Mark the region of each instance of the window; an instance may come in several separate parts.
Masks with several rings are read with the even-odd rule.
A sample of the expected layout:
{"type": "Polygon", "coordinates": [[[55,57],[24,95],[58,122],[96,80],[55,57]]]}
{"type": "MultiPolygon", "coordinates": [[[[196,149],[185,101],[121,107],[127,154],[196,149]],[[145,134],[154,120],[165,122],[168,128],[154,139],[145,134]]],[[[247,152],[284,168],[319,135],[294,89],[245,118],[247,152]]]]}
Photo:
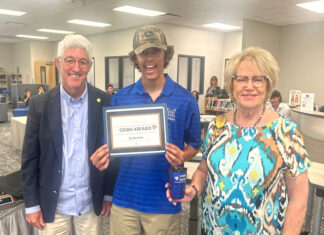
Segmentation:
{"type": "Polygon", "coordinates": [[[116,56],[114,57],[105,57],[105,86],[106,88],[108,84],[111,84],[116,88],[120,89],[134,83],[134,66],[131,64],[128,56],[116,56]]]}
{"type": "Polygon", "coordinates": [[[187,89],[191,91],[196,90],[201,94],[203,93],[204,83],[204,70],[205,58],[201,56],[200,56],[178,55],[178,78],[177,82],[182,86],[187,89]]]}

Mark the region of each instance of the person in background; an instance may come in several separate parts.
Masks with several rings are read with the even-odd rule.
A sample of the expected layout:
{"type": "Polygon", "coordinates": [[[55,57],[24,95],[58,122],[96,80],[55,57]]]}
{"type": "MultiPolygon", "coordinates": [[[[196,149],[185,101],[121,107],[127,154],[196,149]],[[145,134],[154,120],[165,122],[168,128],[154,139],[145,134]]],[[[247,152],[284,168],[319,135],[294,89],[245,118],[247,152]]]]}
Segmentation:
{"type": "Polygon", "coordinates": [[[263,49],[251,47],[246,49],[232,59],[226,68],[225,75],[225,85],[226,89],[236,104],[236,108],[226,114],[218,116],[210,123],[202,150],[203,158],[193,177],[190,185],[185,188],[185,198],[178,200],[173,200],[168,189],[167,196],[170,202],[188,202],[202,193],[202,234],[252,234],[261,235],[266,234],[299,235],[303,224],[307,206],[308,188],[308,178],[307,171],[310,166],[310,160],[305,148],[301,131],[296,124],[279,116],[276,112],[265,107],[266,102],[277,82],[279,74],[278,63],[269,52],[263,49]]]}
{"type": "Polygon", "coordinates": [[[108,84],[107,88],[107,92],[112,95],[113,95],[117,92],[115,92],[112,84],[108,84]]]}
{"type": "Polygon", "coordinates": [[[198,103],[199,100],[199,95],[198,91],[194,90],[193,92],[192,90],[192,94],[196,99],[198,103]]]}
{"type": "Polygon", "coordinates": [[[22,179],[24,198],[26,210],[26,220],[38,229],[40,234],[52,235],[56,234],[69,235],[73,227],[77,235],[101,235],[101,218],[97,215],[106,216],[110,213],[111,202],[109,198],[113,191],[114,175],[109,176],[109,168],[106,176],[91,164],[89,158],[102,144],[103,129],[102,108],[109,105],[111,96],[87,83],[87,76],[91,67],[92,47],[89,41],[81,35],[67,35],[58,45],[58,52],[55,62],[63,80],[61,84],[42,95],[33,96],[30,101],[22,153],[22,179]],[[112,183],[106,184],[105,177],[112,183]]]}
{"type": "Polygon", "coordinates": [[[25,91],[25,95],[23,100],[26,106],[27,107],[28,107],[30,100],[31,96],[31,92],[30,89],[26,88],[25,91]]]}
{"type": "Polygon", "coordinates": [[[282,98],[281,94],[278,90],[274,90],[271,95],[270,98],[270,104],[266,107],[274,111],[280,116],[285,119],[290,120],[291,118],[291,110],[289,106],[287,104],[283,103],[282,102],[282,98]]]}
{"type": "Polygon", "coordinates": [[[221,90],[219,86],[218,85],[218,78],[214,75],[213,75],[210,80],[210,87],[207,88],[209,89],[207,89],[205,97],[217,97],[221,94],[221,90]]]}
{"type": "Polygon", "coordinates": [[[44,86],[43,85],[39,85],[38,88],[38,95],[43,94],[44,94],[44,86]]]}
{"type": "MultiPolygon", "coordinates": [[[[166,154],[154,154],[132,157],[121,156],[120,169],[114,192],[110,221],[110,235],[130,234],[163,235],[180,235],[180,217],[181,205],[175,207],[169,203],[166,197],[164,185],[168,180],[168,169],[172,166],[183,166],[184,162],[195,156],[199,149],[201,144],[200,117],[197,101],[190,92],[174,82],[168,74],[164,74],[164,70],[168,65],[174,53],[173,46],[168,45],[164,34],[159,27],[147,25],[136,30],[133,40],[133,49],[130,53],[130,58],[136,68],[140,70],[142,77],[135,83],[119,91],[112,97],[111,106],[149,104],[156,104],[163,103],[167,105],[169,143],[166,143],[166,154]]],[[[97,151],[93,156],[94,163],[100,170],[105,163],[101,156],[105,155],[97,151]]]]}

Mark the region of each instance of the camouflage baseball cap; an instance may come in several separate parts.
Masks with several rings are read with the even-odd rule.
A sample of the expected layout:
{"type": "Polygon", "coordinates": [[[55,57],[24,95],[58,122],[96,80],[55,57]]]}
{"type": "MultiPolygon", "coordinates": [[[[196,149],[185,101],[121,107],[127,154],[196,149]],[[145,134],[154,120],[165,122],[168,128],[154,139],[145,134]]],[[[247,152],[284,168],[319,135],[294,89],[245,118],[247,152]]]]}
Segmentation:
{"type": "Polygon", "coordinates": [[[139,54],[145,50],[145,49],[153,47],[159,48],[165,50],[167,50],[167,42],[164,34],[161,29],[155,26],[148,25],[140,28],[136,30],[133,40],[133,48],[136,54],[139,54]]]}

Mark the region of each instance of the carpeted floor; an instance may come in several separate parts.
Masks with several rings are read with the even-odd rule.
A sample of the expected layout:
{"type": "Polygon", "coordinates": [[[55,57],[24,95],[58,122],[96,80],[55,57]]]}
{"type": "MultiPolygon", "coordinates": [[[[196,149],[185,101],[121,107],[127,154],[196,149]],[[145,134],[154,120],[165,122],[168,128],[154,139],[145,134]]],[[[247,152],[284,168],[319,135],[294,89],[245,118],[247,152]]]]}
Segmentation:
{"type": "MultiPolygon", "coordinates": [[[[13,147],[12,142],[10,126],[10,121],[8,122],[0,122],[0,175],[6,175],[12,172],[16,171],[20,169],[21,152],[13,147]]],[[[188,234],[189,220],[189,207],[190,207],[189,203],[183,203],[183,210],[181,213],[181,235],[185,235],[188,234]]],[[[109,234],[109,219],[105,218],[103,224],[103,234],[109,234]]],[[[322,215],[322,220],[321,235],[324,235],[324,218],[322,215]]],[[[9,121],[13,112],[9,111],[9,121]]],[[[7,213],[11,211],[9,210],[5,212],[0,212],[0,213],[7,213]]],[[[200,234],[200,229],[198,229],[198,235],[200,234]]],[[[317,200],[316,198],[313,200],[317,200]]],[[[199,222],[198,224],[200,224],[200,220],[199,222]]]]}

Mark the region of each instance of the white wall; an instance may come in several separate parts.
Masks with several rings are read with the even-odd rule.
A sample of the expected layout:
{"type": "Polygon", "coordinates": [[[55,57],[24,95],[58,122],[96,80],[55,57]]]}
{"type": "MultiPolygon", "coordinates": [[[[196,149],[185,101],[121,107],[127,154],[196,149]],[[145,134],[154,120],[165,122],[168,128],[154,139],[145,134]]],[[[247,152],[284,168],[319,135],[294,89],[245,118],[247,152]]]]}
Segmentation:
{"type": "Polygon", "coordinates": [[[216,74],[217,76],[221,76],[222,67],[223,51],[223,43],[224,37],[223,33],[197,29],[187,27],[183,27],[172,25],[160,25],[166,35],[168,42],[168,44],[173,45],[175,50],[174,57],[169,66],[168,71],[175,81],[177,80],[177,68],[178,54],[190,55],[203,56],[205,57],[205,67],[204,92],[208,87],[209,81],[211,76],[216,74]]]}
{"type": "Polygon", "coordinates": [[[14,73],[15,71],[14,67],[13,66],[13,57],[12,52],[13,48],[12,44],[8,43],[0,43],[0,50],[1,54],[0,59],[0,67],[4,69],[4,72],[9,74],[10,73],[14,73]]]}
{"type": "Polygon", "coordinates": [[[288,26],[275,26],[254,21],[248,20],[244,20],[243,39],[243,48],[250,46],[260,46],[270,51],[274,56],[278,60],[281,72],[279,81],[276,87],[282,94],[284,102],[288,102],[289,94],[289,90],[293,89],[297,89],[303,92],[308,92],[315,93],[315,103],[318,105],[324,105],[324,83],[322,82],[324,75],[324,22],[320,22],[294,25],[288,26]]]}
{"type": "Polygon", "coordinates": [[[243,23],[242,47],[244,49],[248,47],[253,46],[261,47],[265,49],[270,51],[277,60],[278,60],[280,53],[279,45],[280,39],[280,27],[278,26],[272,25],[251,20],[244,20],[243,23]]]}
{"type": "Polygon", "coordinates": [[[13,67],[15,68],[19,67],[19,73],[22,74],[22,82],[25,83],[32,83],[31,64],[31,45],[30,47],[31,42],[29,41],[22,41],[24,42],[15,43],[13,46],[13,67]]]}
{"type": "Polygon", "coordinates": [[[281,27],[280,34],[280,66],[281,70],[280,75],[280,79],[277,87],[282,93],[284,101],[288,101],[289,91],[291,89],[297,89],[306,92],[315,93],[315,101],[316,105],[324,105],[324,30],[323,32],[324,22],[316,22],[318,23],[301,24],[281,27]]]}
{"type": "MultiPolygon", "coordinates": [[[[0,49],[2,54],[4,53],[8,60],[6,60],[7,64],[5,69],[8,70],[6,67],[10,68],[10,73],[17,73],[19,68],[19,73],[22,74],[22,83],[35,83],[35,61],[43,60],[44,61],[53,61],[55,56],[56,51],[54,49],[57,43],[55,42],[30,41],[24,41],[22,42],[12,44],[8,43],[0,43],[0,49]]],[[[0,65],[2,62],[0,58],[0,65]]]]}
{"type": "MultiPolygon", "coordinates": [[[[233,32],[225,33],[224,38],[224,43],[223,48],[224,46],[223,61],[223,70],[222,74],[224,79],[225,62],[225,59],[229,59],[235,55],[241,52],[242,48],[242,31],[235,31],[233,32]]],[[[222,78],[222,82],[220,85],[223,87],[224,82],[222,78]]]]}
{"type": "Polygon", "coordinates": [[[31,51],[31,69],[30,67],[31,75],[31,83],[35,83],[35,61],[54,61],[55,55],[53,52],[53,48],[57,43],[50,42],[36,41],[32,41],[30,47],[31,45],[30,53],[31,51]]]}
{"type": "Polygon", "coordinates": [[[171,75],[174,81],[177,81],[178,54],[192,55],[201,56],[205,56],[205,66],[204,89],[203,87],[204,94],[200,94],[199,107],[202,114],[204,110],[204,95],[210,83],[210,79],[212,75],[216,75],[219,79],[221,84],[223,79],[222,72],[223,74],[224,58],[224,33],[214,31],[210,31],[179,26],[173,25],[160,25],[166,36],[168,43],[169,44],[174,46],[175,52],[174,56],[169,66],[166,71],[171,75]]]}
{"type": "Polygon", "coordinates": [[[134,29],[130,30],[126,30],[110,32],[102,34],[87,37],[91,42],[94,48],[93,55],[95,58],[95,75],[96,79],[95,83],[98,88],[105,90],[105,57],[110,56],[127,56],[130,51],[131,51],[132,47],[132,37],[134,33],[134,29]]]}

